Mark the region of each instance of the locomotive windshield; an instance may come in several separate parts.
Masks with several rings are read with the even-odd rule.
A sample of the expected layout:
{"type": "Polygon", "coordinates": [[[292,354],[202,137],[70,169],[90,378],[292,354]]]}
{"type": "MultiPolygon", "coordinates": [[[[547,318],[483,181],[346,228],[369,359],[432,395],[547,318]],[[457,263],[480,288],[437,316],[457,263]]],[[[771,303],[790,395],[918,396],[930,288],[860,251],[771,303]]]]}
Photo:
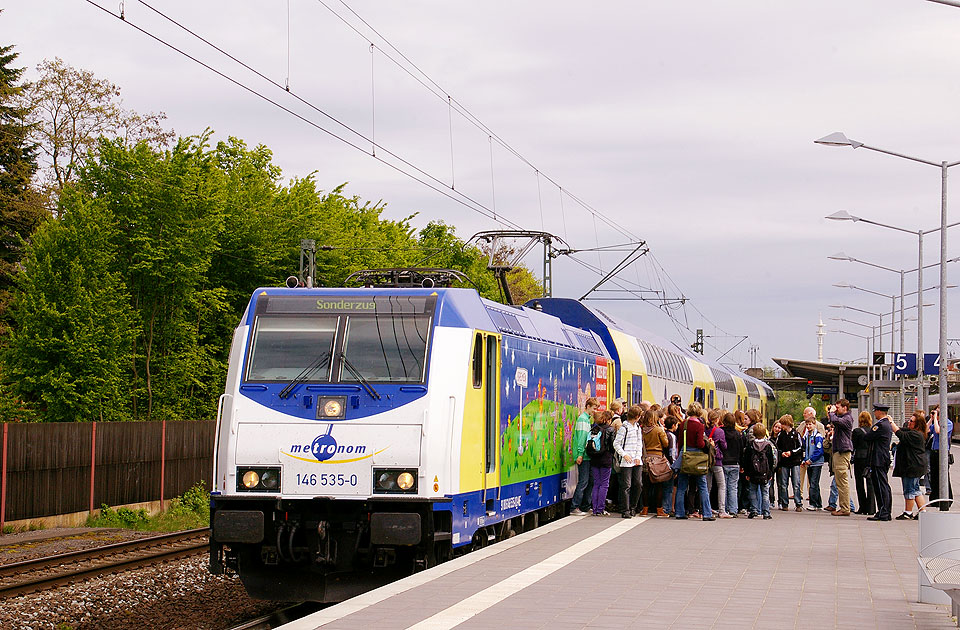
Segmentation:
{"type": "MultiPolygon", "coordinates": [[[[353,317],[347,322],[343,356],[354,366],[362,377],[370,381],[389,382],[423,382],[426,361],[427,339],[430,327],[430,317],[422,315],[389,315],[369,317],[353,317]]],[[[341,381],[352,381],[356,380],[349,370],[341,370],[341,381]]]]}
{"type": "MultiPolygon", "coordinates": [[[[312,365],[317,366],[318,358],[332,351],[338,325],[339,317],[258,317],[254,331],[247,380],[254,381],[291,381],[312,365]]],[[[330,361],[323,368],[317,367],[313,375],[306,380],[329,381],[330,361]]]]}
{"type": "Polygon", "coordinates": [[[246,374],[246,381],[273,382],[382,382],[421,383],[425,381],[427,358],[436,296],[379,295],[364,297],[314,296],[261,296],[257,301],[246,374]]]}

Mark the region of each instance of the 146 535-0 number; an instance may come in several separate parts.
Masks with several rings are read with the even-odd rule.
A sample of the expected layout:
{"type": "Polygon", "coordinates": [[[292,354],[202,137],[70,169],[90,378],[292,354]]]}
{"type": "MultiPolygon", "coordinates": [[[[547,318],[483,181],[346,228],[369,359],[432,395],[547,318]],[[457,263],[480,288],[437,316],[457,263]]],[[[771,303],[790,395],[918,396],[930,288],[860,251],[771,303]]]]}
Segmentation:
{"type": "Polygon", "coordinates": [[[321,486],[332,487],[357,486],[358,482],[358,477],[355,473],[350,475],[329,473],[321,473],[299,474],[296,475],[297,485],[302,486],[321,486]]]}

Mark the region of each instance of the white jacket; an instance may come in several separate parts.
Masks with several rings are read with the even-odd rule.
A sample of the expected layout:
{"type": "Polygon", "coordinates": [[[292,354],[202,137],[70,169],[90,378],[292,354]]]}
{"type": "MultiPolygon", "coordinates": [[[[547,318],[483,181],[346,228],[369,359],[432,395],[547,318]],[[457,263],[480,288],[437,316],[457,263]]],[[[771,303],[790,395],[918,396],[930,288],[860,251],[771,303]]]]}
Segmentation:
{"type": "Polygon", "coordinates": [[[643,444],[640,423],[633,424],[628,421],[624,421],[617,433],[614,439],[614,449],[619,458],[621,467],[630,467],[642,464],[641,459],[643,444]],[[630,455],[634,459],[633,463],[629,463],[622,458],[626,455],[630,455]]]}

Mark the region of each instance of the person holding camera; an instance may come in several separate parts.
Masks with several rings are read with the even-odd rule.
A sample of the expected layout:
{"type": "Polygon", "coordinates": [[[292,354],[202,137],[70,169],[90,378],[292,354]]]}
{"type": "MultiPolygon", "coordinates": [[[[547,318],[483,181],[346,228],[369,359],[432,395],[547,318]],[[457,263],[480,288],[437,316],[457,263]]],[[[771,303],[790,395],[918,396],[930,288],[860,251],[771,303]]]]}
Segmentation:
{"type": "MultiPolygon", "coordinates": [[[[935,405],[931,410],[930,415],[928,449],[930,453],[930,469],[931,489],[930,500],[933,501],[941,498],[940,493],[940,457],[941,433],[939,409],[939,405],[935,405]]],[[[946,439],[942,442],[949,452],[953,428],[953,422],[948,419],[946,439]]],[[[943,501],[936,504],[941,511],[948,511],[953,503],[943,501]]],[[[953,500],[952,486],[950,482],[948,473],[948,482],[949,498],[953,500]]],[[[948,461],[948,472],[952,457],[950,453],[948,461]]]]}
{"type": "Polygon", "coordinates": [[[828,408],[830,422],[833,426],[832,449],[832,467],[838,493],[838,509],[831,514],[835,516],[850,516],[851,512],[850,507],[851,502],[849,481],[850,463],[853,450],[852,435],[854,422],[850,412],[850,402],[845,399],[841,399],[828,408]]]}

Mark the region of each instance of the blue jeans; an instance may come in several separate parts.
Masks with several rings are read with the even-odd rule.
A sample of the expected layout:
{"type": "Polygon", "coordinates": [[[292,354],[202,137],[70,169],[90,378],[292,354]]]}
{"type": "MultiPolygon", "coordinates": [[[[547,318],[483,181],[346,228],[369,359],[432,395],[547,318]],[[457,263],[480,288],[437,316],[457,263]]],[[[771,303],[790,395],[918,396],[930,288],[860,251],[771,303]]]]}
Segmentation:
{"type": "Polygon", "coordinates": [[[584,459],[581,463],[577,465],[578,474],[577,483],[571,503],[572,509],[579,509],[585,512],[590,509],[592,488],[591,477],[590,462],[584,459]]]}
{"type": "Polygon", "coordinates": [[[663,495],[662,506],[665,512],[670,513],[674,513],[674,497],[676,490],[676,480],[670,480],[663,482],[663,495]]]}
{"type": "MultiPolygon", "coordinates": [[[[810,506],[819,509],[823,507],[820,489],[820,478],[823,465],[811,465],[807,467],[806,475],[809,481],[809,491],[808,502],[810,506]]],[[[837,502],[837,496],[832,501],[837,502]]],[[[835,492],[835,484],[832,486],[835,492]]]]}
{"type": "Polygon", "coordinates": [[[710,518],[713,516],[710,503],[709,493],[707,487],[706,475],[689,475],[684,473],[680,473],[678,479],[676,506],[675,512],[677,517],[685,516],[685,510],[684,501],[689,482],[696,483],[700,490],[701,504],[702,514],[703,518],[710,518]]]}
{"type": "Polygon", "coordinates": [[[753,503],[751,512],[767,515],[770,515],[770,507],[769,494],[770,482],[768,481],[761,484],[750,482],[750,489],[753,503]]]}
{"type": "Polygon", "coordinates": [[[777,472],[779,492],[779,505],[784,508],[789,504],[789,491],[791,476],[795,505],[799,507],[802,505],[802,496],[800,478],[800,466],[791,466],[789,467],[780,468],[777,472]]]}
{"type": "MultiPolygon", "coordinates": [[[[836,478],[834,477],[831,482],[830,492],[828,500],[828,507],[837,508],[839,507],[837,505],[839,497],[838,490],[836,484],[836,478]]],[[[850,502],[850,510],[854,511],[855,509],[852,497],[851,495],[850,502]]]]}
{"type": "Polygon", "coordinates": [[[725,506],[727,514],[737,514],[738,510],[738,499],[739,465],[723,465],[723,471],[726,482],[726,495],[725,506]]]}

